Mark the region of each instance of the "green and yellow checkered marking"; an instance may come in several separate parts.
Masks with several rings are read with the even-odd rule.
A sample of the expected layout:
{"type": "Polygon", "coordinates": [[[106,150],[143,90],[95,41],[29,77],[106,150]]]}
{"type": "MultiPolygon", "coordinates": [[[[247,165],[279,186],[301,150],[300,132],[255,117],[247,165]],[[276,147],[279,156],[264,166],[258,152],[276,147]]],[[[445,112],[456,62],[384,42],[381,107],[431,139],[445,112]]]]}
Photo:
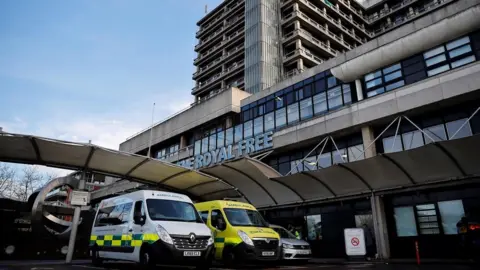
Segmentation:
{"type": "Polygon", "coordinates": [[[127,247],[131,247],[140,246],[145,242],[152,244],[152,243],[156,242],[159,238],[158,234],[151,233],[149,234],[133,234],[111,235],[90,235],[90,246],[96,245],[99,246],[127,247]]]}

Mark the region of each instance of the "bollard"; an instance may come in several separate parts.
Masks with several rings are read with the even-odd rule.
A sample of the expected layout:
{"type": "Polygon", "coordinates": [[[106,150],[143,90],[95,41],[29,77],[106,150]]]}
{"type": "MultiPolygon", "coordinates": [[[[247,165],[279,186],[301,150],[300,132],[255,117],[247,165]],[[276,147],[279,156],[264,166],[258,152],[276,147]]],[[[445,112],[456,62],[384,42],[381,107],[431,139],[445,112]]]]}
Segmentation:
{"type": "Polygon", "coordinates": [[[420,265],[420,257],[419,248],[418,241],[415,241],[415,245],[416,255],[417,265],[420,265]]]}

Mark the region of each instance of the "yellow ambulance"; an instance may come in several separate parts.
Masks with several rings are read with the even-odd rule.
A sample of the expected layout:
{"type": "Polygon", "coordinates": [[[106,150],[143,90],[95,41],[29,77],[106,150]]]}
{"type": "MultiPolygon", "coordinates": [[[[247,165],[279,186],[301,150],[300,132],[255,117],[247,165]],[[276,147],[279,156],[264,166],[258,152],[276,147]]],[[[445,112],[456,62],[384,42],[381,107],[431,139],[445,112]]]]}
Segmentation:
{"type": "Polygon", "coordinates": [[[214,238],[215,259],[223,261],[226,265],[237,264],[241,262],[275,261],[279,259],[281,254],[281,245],[280,238],[277,232],[270,228],[268,224],[254,206],[242,202],[222,200],[204,202],[195,204],[195,207],[203,220],[212,231],[214,238]]]}

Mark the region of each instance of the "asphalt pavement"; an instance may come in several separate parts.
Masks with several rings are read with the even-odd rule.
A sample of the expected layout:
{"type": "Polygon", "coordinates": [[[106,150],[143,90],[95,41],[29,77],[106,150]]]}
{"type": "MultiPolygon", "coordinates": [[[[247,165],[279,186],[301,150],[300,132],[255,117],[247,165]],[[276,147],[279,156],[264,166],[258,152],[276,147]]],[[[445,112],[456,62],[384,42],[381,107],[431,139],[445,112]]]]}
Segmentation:
{"type": "MultiPolygon", "coordinates": [[[[236,269],[250,269],[254,270],[259,269],[270,270],[292,269],[310,270],[308,269],[331,270],[367,270],[371,269],[380,270],[464,270],[479,269],[475,267],[467,265],[437,264],[427,264],[419,266],[412,264],[396,264],[374,263],[353,263],[349,264],[336,265],[332,264],[317,264],[295,265],[285,265],[273,267],[251,266],[243,266],[236,269]]],[[[57,262],[41,261],[37,262],[19,261],[13,262],[0,262],[0,270],[127,270],[140,269],[135,264],[129,263],[106,263],[100,267],[94,266],[84,261],[76,261],[68,265],[58,261],[57,262]]],[[[178,267],[173,267],[159,266],[158,269],[174,269],[178,270],[182,269],[186,270],[190,268],[178,267]]],[[[229,269],[220,266],[210,269],[214,270],[231,270],[229,269]]]]}

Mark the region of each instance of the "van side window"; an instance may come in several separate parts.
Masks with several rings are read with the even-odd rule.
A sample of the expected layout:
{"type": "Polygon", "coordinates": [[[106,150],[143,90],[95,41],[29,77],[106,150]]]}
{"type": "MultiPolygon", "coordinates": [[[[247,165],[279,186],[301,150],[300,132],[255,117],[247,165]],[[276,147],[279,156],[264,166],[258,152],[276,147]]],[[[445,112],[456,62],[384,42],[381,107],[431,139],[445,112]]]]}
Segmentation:
{"type": "Polygon", "coordinates": [[[208,218],[208,213],[210,212],[206,211],[201,211],[203,212],[199,212],[200,215],[205,224],[207,224],[208,218]]]}
{"type": "Polygon", "coordinates": [[[137,201],[136,203],[135,201],[134,214],[134,218],[135,216],[135,215],[144,216],[145,216],[145,210],[143,206],[143,202],[141,201],[137,201]]]}
{"type": "Polygon", "coordinates": [[[95,222],[95,227],[110,226],[115,225],[119,225],[128,223],[133,203],[129,202],[131,203],[126,203],[112,206],[99,209],[95,222]]]}
{"type": "Polygon", "coordinates": [[[221,222],[225,223],[225,219],[221,211],[219,210],[212,210],[211,215],[211,225],[216,228],[219,228],[219,223],[221,222]]]}

